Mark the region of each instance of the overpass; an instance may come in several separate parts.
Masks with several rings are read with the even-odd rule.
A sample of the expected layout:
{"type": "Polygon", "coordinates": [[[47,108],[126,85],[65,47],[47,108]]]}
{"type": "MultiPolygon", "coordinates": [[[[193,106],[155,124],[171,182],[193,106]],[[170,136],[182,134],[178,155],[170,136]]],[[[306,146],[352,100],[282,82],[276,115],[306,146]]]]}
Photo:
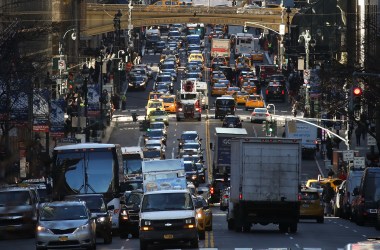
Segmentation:
{"type": "MultiPolygon", "coordinates": [[[[182,23],[199,23],[214,24],[237,25],[244,26],[247,21],[247,26],[262,28],[264,27],[278,32],[280,23],[286,24],[287,20],[287,14],[284,9],[277,9],[265,8],[254,10],[250,10],[250,13],[238,14],[237,7],[218,7],[198,6],[194,7],[190,6],[165,6],[143,5],[132,6],[131,17],[133,27],[149,26],[165,24],[182,23]]],[[[83,13],[81,21],[81,33],[87,36],[91,36],[114,31],[113,19],[118,10],[122,11],[121,24],[121,29],[128,29],[129,10],[129,6],[125,4],[103,4],[81,3],[85,6],[82,6],[83,13]]],[[[295,14],[298,13],[298,9],[293,9],[289,16],[290,23],[295,14]]]]}

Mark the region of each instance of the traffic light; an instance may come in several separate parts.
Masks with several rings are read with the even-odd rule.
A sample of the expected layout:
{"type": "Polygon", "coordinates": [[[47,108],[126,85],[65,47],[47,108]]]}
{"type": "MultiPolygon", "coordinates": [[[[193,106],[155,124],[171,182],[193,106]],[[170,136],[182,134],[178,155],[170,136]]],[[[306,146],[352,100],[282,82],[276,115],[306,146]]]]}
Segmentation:
{"type": "Polygon", "coordinates": [[[359,87],[354,87],[353,90],[353,101],[352,99],[353,107],[353,111],[360,111],[361,109],[362,96],[363,92],[361,88],[359,87]]]}
{"type": "Polygon", "coordinates": [[[262,126],[262,131],[267,133],[268,129],[268,123],[265,121],[263,121],[262,126]]]}

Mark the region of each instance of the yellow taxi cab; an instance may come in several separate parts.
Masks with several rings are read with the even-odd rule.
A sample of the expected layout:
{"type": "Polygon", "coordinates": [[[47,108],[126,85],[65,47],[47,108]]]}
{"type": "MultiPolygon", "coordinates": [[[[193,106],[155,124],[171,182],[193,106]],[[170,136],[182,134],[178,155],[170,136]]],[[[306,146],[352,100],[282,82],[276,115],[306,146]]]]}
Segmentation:
{"type": "Polygon", "coordinates": [[[250,94],[244,91],[239,91],[237,92],[236,92],[234,96],[235,100],[238,105],[243,104],[244,106],[246,102],[249,95],[250,94]]]}
{"type": "Polygon", "coordinates": [[[176,106],[177,108],[176,101],[176,95],[163,95],[159,98],[163,100],[164,106],[165,111],[169,113],[176,113],[176,106]]]}
{"type": "Polygon", "coordinates": [[[248,93],[249,94],[256,94],[257,92],[257,88],[255,84],[251,82],[250,82],[247,80],[242,83],[241,89],[248,93]]]}
{"type": "Polygon", "coordinates": [[[252,53],[252,61],[258,61],[262,62],[264,59],[264,55],[263,53],[259,51],[254,51],[256,52],[252,53]]]}
{"type": "Polygon", "coordinates": [[[228,87],[228,89],[226,91],[226,95],[232,95],[233,97],[234,93],[235,93],[241,90],[239,89],[241,88],[234,86],[230,86],[232,87],[228,87]]]}
{"type": "Polygon", "coordinates": [[[218,96],[225,95],[228,87],[227,84],[223,83],[216,83],[212,86],[211,91],[211,96],[218,96]]]}
{"type": "Polygon", "coordinates": [[[321,200],[321,197],[317,189],[311,188],[305,188],[300,190],[300,219],[316,219],[317,223],[323,223],[324,221],[324,209],[323,204],[321,200]]]}
{"type": "Polygon", "coordinates": [[[206,199],[202,196],[193,196],[194,201],[196,209],[196,217],[198,224],[198,229],[199,239],[203,240],[205,237],[205,231],[212,231],[212,211],[206,199]]]}
{"type": "Polygon", "coordinates": [[[318,189],[319,192],[322,193],[324,185],[329,182],[330,183],[335,192],[339,186],[343,181],[342,179],[336,178],[322,178],[321,179],[320,174],[317,179],[308,179],[305,186],[309,188],[313,188],[318,189]]]}
{"type": "Polygon", "coordinates": [[[157,92],[150,92],[149,95],[148,99],[150,100],[151,99],[159,99],[163,93],[157,92]]]}
{"type": "Polygon", "coordinates": [[[227,79],[225,74],[221,71],[214,71],[213,73],[212,71],[211,78],[211,85],[216,84],[214,83],[218,82],[218,80],[223,80],[227,79]]]}
{"type": "Polygon", "coordinates": [[[249,95],[249,96],[246,101],[245,106],[245,110],[247,110],[257,108],[261,108],[265,107],[264,102],[264,101],[261,95],[249,95]]]}
{"type": "Polygon", "coordinates": [[[162,99],[149,99],[146,108],[147,111],[146,116],[149,116],[150,112],[154,110],[164,110],[164,104],[162,99]]]}
{"type": "Polygon", "coordinates": [[[188,62],[195,61],[201,61],[203,65],[204,61],[204,59],[203,54],[199,53],[193,53],[189,55],[188,58],[188,62]]]}

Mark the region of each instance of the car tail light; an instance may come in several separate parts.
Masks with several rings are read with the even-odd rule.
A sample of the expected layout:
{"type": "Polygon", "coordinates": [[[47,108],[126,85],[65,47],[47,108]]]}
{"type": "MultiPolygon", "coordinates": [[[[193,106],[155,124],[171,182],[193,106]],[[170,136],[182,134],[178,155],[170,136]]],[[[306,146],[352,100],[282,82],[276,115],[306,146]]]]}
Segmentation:
{"type": "Polygon", "coordinates": [[[269,116],[268,112],[267,114],[266,112],[266,116],[269,116]]]}
{"type": "Polygon", "coordinates": [[[239,194],[239,199],[242,200],[243,198],[242,193],[239,194]]]}
{"type": "Polygon", "coordinates": [[[254,112],[253,111],[252,116],[255,116],[257,114],[254,112]]]}
{"type": "Polygon", "coordinates": [[[212,186],[210,189],[210,193],[213,194],[214,194],[214,188],[212,186]]]}
{"type": "Polygon", "coordinates": [[[302,195],[300,194],[298,194],[298,200],[301,201],[302,199],[302,195]]]}
{"type": "Polygon", "coordinates": [[[283,96],[285,93],[283,89],[281,93],[283,96]]]}
{"type": "Polygon", "coordinates": [[[229,195],[224,195],[223,198],[229,198],[229,195]]]}
{"type": "Polygon", "coordinates": [[[267,89],[266,91],[266,95],[268,95],[269,91],[267,89]]]}

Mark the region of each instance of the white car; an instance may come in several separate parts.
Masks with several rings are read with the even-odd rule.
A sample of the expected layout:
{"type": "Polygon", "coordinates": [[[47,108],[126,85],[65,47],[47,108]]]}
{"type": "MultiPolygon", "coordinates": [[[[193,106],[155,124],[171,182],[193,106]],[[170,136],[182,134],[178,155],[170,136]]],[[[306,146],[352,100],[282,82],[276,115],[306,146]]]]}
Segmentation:
{"type": "Polygon", "coordinates": [[[251,119],[251,123],[258,122],[260,122],[267,121],[267,122],[272,120],[272,117],[267,108],[255,108],[251,114],[250,121],[251,119]]]}
{"type": "Polygon", "coordinates": [[[255,3],[251,3],[253,4],[246,5],[243,7],[238,8],[237,10],[237,14],[251,13],[255,11],[253,10],[259,9],[263,8],[262,7],[255,3]]]}

